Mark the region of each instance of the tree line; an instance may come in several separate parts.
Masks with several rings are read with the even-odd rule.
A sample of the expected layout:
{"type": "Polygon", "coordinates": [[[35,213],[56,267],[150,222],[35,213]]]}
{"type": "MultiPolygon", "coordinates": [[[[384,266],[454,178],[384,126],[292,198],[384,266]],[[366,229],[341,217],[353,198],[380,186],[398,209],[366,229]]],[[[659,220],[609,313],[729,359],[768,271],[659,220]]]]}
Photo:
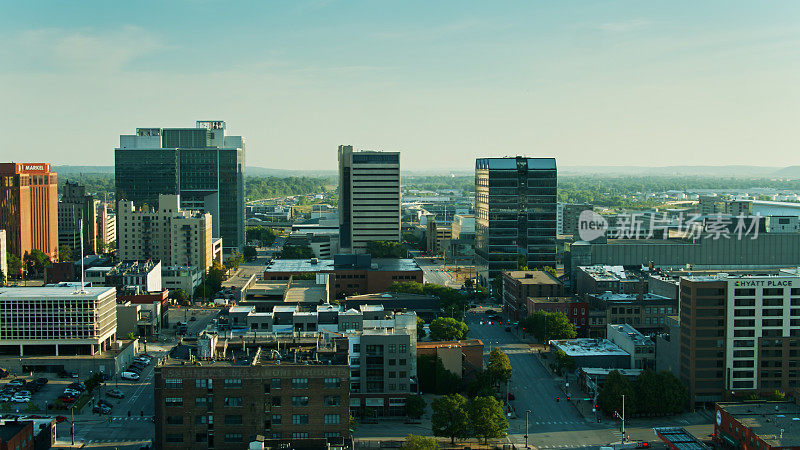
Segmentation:
{"type": "Polygon", "coordinates": [[[625,396],[625,415],[665,415],[682,413],[688,404],[688,392],[685,385],[671,372],[665,371],[657,373],[651,370],[644,370],[633,383],[618,371],[609,372],[598,395],[598,406],[605,414],[615,416],[622,413],[622,396],[625,396]]]}

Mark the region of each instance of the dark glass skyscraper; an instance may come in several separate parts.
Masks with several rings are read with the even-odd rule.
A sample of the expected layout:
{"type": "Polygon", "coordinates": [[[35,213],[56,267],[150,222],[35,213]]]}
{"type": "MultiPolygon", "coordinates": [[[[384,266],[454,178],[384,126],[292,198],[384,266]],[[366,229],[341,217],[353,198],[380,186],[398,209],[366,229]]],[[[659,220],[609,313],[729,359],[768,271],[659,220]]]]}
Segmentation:
{"type": "Polygon", "coordinates": [[[130,200],[137,206],[147,205],[157,207],[159,194],[179,194],[181,199],[181,208],[206,211],[212,215],[213,236],[222,238],[224,247],[228,249],[241,249],[244,244],[244,139],[240,136],[226,136],[224,121],[198,121],[195,128],[137,128],[136,135],[120,135],[120,148],[115,149],[116,200],[130,200]]]}
{"type": "Polygon", "coordinates": [[[516,270],[522,264],[532,269],[556,265],[557,168],[555,158],[517,158],[480,158],[476,160],[475,183],[476,187],[475,226],[475,254],[478,282],[486,286],[504,270],[516,270]]]}

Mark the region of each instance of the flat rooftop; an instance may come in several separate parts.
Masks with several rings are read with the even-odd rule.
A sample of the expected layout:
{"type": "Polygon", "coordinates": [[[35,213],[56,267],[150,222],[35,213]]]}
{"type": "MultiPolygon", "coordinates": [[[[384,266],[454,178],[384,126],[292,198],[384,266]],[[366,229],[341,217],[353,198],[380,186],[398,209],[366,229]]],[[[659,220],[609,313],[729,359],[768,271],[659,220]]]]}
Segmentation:
{"type": "Polygon", "coordinates": [[[413,259],[399,259],[384,258],[380,259],[372,259],[370,268],[356,268],[348,266],[339,267],[334,265],[334,260],[326,259],[320,259],[315,262],[311,259],[274,259],[265,268],[264,272],[305,272],[312,273],[339,270],[361,270],[384,271],[409,271],[422,270],[413,259]]]}
{"type": "Polygon", "coordinates": [[[569,356],[630,356],[630,354],[609,340],[605,339],[585,338],[577,338],[579,339],[559,340],[551,340],[550,344],[563,351],[569,356]]]}
{"type": "Polygon", "coordinates": [[[645,336],[640,332],[629,324],[625,323],[623,324],[608,324],[607,326],[609,330],[614,329],[618,333],[622,334],[630,340],[636,345],[655,345],[653,341],[649,338],[645,336]]]}
{"type": "Polygon", "coordinates": [[[33,299],[47,297],[68,297],[71,299],[95,299],[102,296],[110,291],[116,292],[115,287],[86,287],[81,291],[73,287],[65,286],[57,286],[55,287],[8,287],[0,288],[0,299],[7,298],[12,298],[33,299]]]}
{"type": "Polygon", "coordinates": [[[580,370],[586,374],[590,376],[597,376],[608,375],[611,371],[616,371],[625,376],[634,377],[638,377],[643,371],[643,369],[628,369],[606,368],[581,368],[580,370]]]}
{"type": "Polygon", "coordinates": [[[556,285],[561,284],[559,281],[546,272],[540,271],[509,271],[505,272],[509,277],[523,284],[545,284],[556,285]]]}
{"type": "Polygon", "coordinates": [[[755,434],[771,447],[800,447],[800,406],[792,402],[780,402],[762,401],[760,402],[730,403],[717,403],[718,407],[730,415],[744,426],[748,427],[755,434]]]}
{"type": "Polygon", "coordinates": [[[581,302],[581,299],[576,299],[572,297],[528,297],[528,300],[534,303],[570,303],[581,302]]]}
{"type": "Polygon", "coordinates": [[[652,293],[634,294],[615,293],[609,292],[605,292],[601,294],[588,294],[591,296],[599,300],[614,301],[624,301],[647,300],[673,300],[671,298],[652,293]]]}
{"type": "Polygon", "coordinates": [[[703,450],[711,448],[697,439],[682,427],[659,427],[653,429],[654,431],[663,441],[671,446],[680,450],[703,450]]]}

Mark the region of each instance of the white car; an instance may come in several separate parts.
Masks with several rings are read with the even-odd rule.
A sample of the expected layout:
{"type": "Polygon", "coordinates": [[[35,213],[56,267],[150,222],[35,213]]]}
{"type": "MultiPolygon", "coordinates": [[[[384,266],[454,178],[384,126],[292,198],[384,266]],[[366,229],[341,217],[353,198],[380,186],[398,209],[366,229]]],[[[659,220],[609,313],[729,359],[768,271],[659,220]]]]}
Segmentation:
{"type": "Polygon", "coordinates": [[[19,403],[26,403],[31,401],[31,397],[30,396],[26,396],[14,395],[11,399],[12,402],[19,403]]]}
{"type": "Polygon", "coordinates": [[[65,394],[76,397],[80,395],[82,393],[79,391],[74,389],[68,388],[64,390],[64,394],[65,394]]]}
{"type": "Polygon", "coordinates": [[[137,380],[140,378],[139,374],[138,374],[134,372],[126,372],[128,371],[120,373],[120,377],[123,379],[133,380],[137,380]]]}

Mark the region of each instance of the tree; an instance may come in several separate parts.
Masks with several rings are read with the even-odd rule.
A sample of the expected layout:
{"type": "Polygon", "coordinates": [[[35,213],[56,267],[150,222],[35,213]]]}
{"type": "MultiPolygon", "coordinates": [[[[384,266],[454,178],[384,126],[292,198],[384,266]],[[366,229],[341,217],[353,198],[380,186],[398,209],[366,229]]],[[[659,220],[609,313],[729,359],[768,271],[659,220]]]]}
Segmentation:
{"type": "Polygon", "coordinates": [[[549,313],[545,311],[539,310],[535,311],[521,322],[522,327],[527,333],[532,334],[535,338],[541,342],[546,342],[552,339],[571,339],[577,336],[575,325],[570,322],[566,315],[560,312],[549,313]]]}
{"type": "Polygon", "coordinates": [[[665,392],[664,388],[661,384],[661,377],[651,370],[645,370],[640,373],[636,380],[635,387],[637,406],[637,410],[641,412],[662,413],[666,405],[664,403],[665,399],[664,396],[665,392]]]}
{"type": "Polygon", "coordinates": [[[207,269],[203,282],[195,289],[194,298],[200,298],[207,299],[221,289],[222,284],[227,278],[227,270],[219,261],[214,260],[211,267],[207,269]]]}
{"type": "Polygon", "coordinates": [[[6,257],[7,255],[7,263],[8,273],[7,275],[11,276],[18,277],[22,266],[22,262],[20,258],[15,255],[11,253],[7,252],[6,257]]]}
{"type": "Polygon", "coordinates": [[[261,246],[271,246],[274,244],[277,234],[273,229],[258,225],[260,226],[246,227],[246,241],[251,242],[258,241],[261,246]]]}
{"type": "Polygon", "coordinates": [[[546,266],[542,267],[541,271],[545,272],[551,275],[552,277],[557,278],[557,274],[556,269],[550,266],[546,266]]]}
{"type": "Polygon", "coordinates": [[[424,398],[420,395],[411,395],[406,398],[406,403],[405,407],[407,416],[414,419],[419,419],[424,414],[427,404],[424,398]]]}
{"type": "Polygon", "coordinates": [[[50,258],[40,250],[34,248],[30,253],[26,252],[24,255],[23,259],[29,271],[32,271],[38,274],[42,273],[46,267],[48,267],[52,265],[50,258]]]}
{"type": "Polygon", "coordinates": [[[370,254],[372,258],[406,258],[408,254],[406,247],[401,243],[399,242],[380,240],[366,242],[366,253],[370,254]]]}
{"type": "Polygon", "coordinates": [[[101,236],[98,236],[96,245],[97,247],[97,253],[102,254],[106,253],[107,249],[107,245],[104,240],[101,236]]]}
{"type": "Polygon", "coordinates": [[[182,289],[178,288],[171,291],[169,297],[177,302],[178,304],[183,305],[187,304],[189,300],[188,294],[182,289]]]}
{"type": "Polygon", "coordinates": [[[60,262],[66,262],[73,261],[73,249],[68,245],[60,245],[58,252],[58,258],[60,262]]]}
{"type": "Polygon", "coordinates": [[[420,355],[418,358],[417,371],[420,389],[421,392],[439,394],[441,395],[455,393],[459,391],[461,387],[461,380],[457,375],[449,371],[443,364],[441,358],[435,355],[420,355]]]}
{"type": "Polygon", "coordinates": [[[281,251],[276,258],[283,259],[308,259],[316,257],[313,251],[308,245],[285,245],[281,251]]]}
{"type": "Polygon", "coordinates": [[[468,326],[464,323],[452,318],[444,317],[440,317],[433,320],[430,325],[430,336],[432,340],[437,341],[444,340],[442,341],[460,340],[465,339],[468,331],[468,326]]]}
{"type": "Polygon", "coordinates": [[[522,254],[518,254],[517,257],[517,270],[528,271],[527,258],[526,256],[522,254]]]}
{"type": "Polygon", "coordinates": [[[243,254],[244,260],[249,261],[253,261],[257,259],[257,251],[255,247],[251,246],[245,246],[243,250],[243,254]]]}
{"type": "Polygon", "coordinates": [[[466,408],[467,404],[467,400],[459,394],[453,394],[441,397],[433,401],[431,406],[432,410],[431,423],[433,435],[438,436],[447,437],[451,439],[451,444],[455,444],[455,439],[466,439],[469,435],[469,418],[466,408]]]}
{"type": "Polygon", "coordinates": [[[437,450],[439,447],[437,442],[435,438],[426,436],[412,435],[407,435],[403,443],[400,448],[402,450],[437,450]]]}
{"type": "Polygon", "coordinates": [[[423,339],[426,335],[426,332],[424,327],[425,323],[425,321],[419,316],[417,316],[417,339],[419,340],[423,339]]]}
{"type": "Polygon", "coordinates": [[[498,275],[493,279],[492,284],[493,293],[494,297],[498,302],[502,302],[503,296],[503,282],[502,275],[498,275]]]}
{"type": "Polygon", "coordinates": [[[634,388],[630,381],[618,371],[614,370],[608,374],[598,395],[598,405],[600,409],[610,416],[616,413],[622,414],[622,395],[625,395],[625,410],[626,414],[633,414],[636,410],[636,401],[634,388]]]}
{"type": "Polygon", "coordinates": [[[671,372],[667,371],[663,371],[658,374],[664,394],[661,403],[663,403],[663,411],[667,413],[676,414],[683,412],[688,404],[689,398],[688,391],[684,383],[676,376],[671,372]]]}
{"type": "Polygon", "coordinates": [[[466,278],[464,281],[464,287],[468,288],[466,289],[471,289],[474,285],[474,281],[470,278],[466,278]]]}
{"type": "Polygon", "coordinates": [[[508,356],[499,348],[495,347],[490,353],[486,371],[493,382],[498,382],[507,383],[511,376],[512,368],[508,356]]]}
{"type": "Polygon", "coordinates": [[[134,340],[136,339],[136,335],[132,332],[128,332],[130,333],[127,333],[126,338],[128,340],[134,340]]]}
{"type": "Polygon", "coordinates": [[[485,397],[477,397],[471,400],[468,407],[468,412],[470,427],[474,436],[478,438],[483,438],[485,444],[490,439],[494,439],[504,437],[508,428],[508,422],[504,413],[502,403],[492,396],[485,397]]]}
{"type": "Polygon", "coordinates": [[[555,355],[555,361],[554,361],[558,374],[561,375],[564,370],[568,371],[568,372],[573,370],[575,366],[575,363],[572,357],[568,355],[562,350],[558,350],[555,355]]]}
{"type": "Polygon", "coordinates": [[[232,254],[225,259],[225,267],[229,270],[233,269],[237,269],[244,260],[243,254],[239,252],[234,250],[232,254]]]}
{"type": "Polygon", "coordinates": [[[466,385],[466,392],[469,397],[486,396],[491,396],[495,394],[493,380],[485,370],[476,374],[474,378],[466,385]]]}

